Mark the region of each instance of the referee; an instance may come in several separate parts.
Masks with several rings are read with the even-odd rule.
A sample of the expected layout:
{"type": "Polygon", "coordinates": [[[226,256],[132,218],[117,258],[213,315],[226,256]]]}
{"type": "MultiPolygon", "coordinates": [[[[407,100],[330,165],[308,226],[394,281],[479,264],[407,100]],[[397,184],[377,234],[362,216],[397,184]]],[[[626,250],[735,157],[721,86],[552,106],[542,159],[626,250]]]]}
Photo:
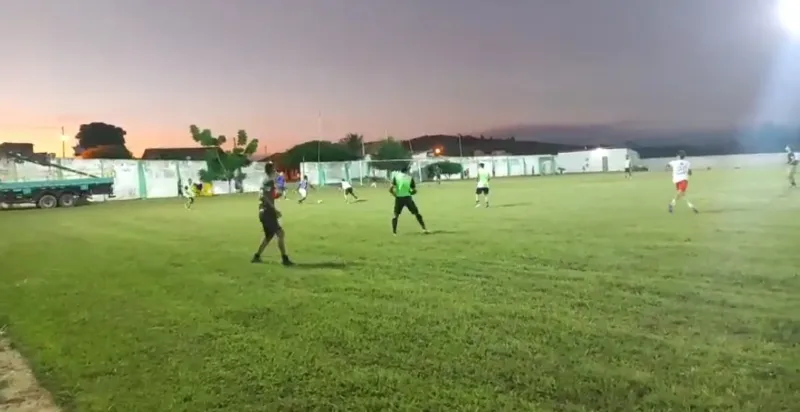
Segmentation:
{"type": "Polygon", "coordinates": [[[408,209],[409,212],[413,214],[424,232],[428,233],[425,223],[412,197],[416,192],[416,185],[413,177],[408,174],[408,166],[404,166],[401,171],[396,173],[393,177],[389,191],[395,197],[392,225],[393,235],[397,235],[397,228],[399,216],[404,209],[408,209]]]}

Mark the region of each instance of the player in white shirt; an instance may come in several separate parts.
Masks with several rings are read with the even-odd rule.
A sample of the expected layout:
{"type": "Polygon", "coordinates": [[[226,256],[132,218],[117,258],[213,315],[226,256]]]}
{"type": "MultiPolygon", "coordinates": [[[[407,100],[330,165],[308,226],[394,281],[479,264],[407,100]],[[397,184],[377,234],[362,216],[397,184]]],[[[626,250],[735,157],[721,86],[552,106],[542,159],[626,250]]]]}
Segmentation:
{"type": "Polygon", "coordinates": [[[789,181],[790,187],[797,187],[795,176],[798,164],[800,161],[800,153],[796,153],[788,146],[786,146],[785,149],[787,153],[787,165],[788,163],[787,172],[787,177],[789,181]]]}
{"type": "Polygon", "coordinates": [[[354,200],[358,201],[358,198],[354,192],[351,182],[344,178],[341,181],[341,187],[345,201],[349,203],[349,196],[351,196],[354,200]]]}
{"type": "Polygon", "coordinates": [[[477,184],[475,194],[475,208],[480,207],[480,195],[483,195],[485,207],[489,208],[489,182],[491,177],[491,173],[485,167],[485,163],[479,163],[478,167],[477,176],[477,184]]]}
{"type": "Polygon", "coordinates": [[[195,192],[192,180],[188,179],[185,185],[182,186],[181,189],[182,194],[185,200],[185,207],[187,210],[191,208],[195,200],[195,192]]]}
{"type": "Polygon", "coordinates": [[[307,199],[308,193],[308,189],[312,187],[308,180],[308,177],[304,174],[300,182],[299,182],[297,191],[300,197],[297,203],[302,204],[307,199]]]}
{"type": "Polygon", "coordinates": [[[629,155],[626,155],[625,162],[625,167],[624,171],[625,173],[625,177],[629,179],[632,178],[632,171],[631,166],[632,168],[632,163],[629,155]]]}
{"type": "Polygon", "coordinates": [[[672,213],[677,201],[681,199],[685,199],[688,206],[696,213],[698,213],[698,211],[695,207],[685,196],[688,185],[689,177],[692,175],[690,162],[685,159],[686,155],[684,151],[682,150],[678,152],[678,158],[668,163],[672,170],[672,179],[676,189],[676,195],[669,204],[669,212],[672,213]]]}

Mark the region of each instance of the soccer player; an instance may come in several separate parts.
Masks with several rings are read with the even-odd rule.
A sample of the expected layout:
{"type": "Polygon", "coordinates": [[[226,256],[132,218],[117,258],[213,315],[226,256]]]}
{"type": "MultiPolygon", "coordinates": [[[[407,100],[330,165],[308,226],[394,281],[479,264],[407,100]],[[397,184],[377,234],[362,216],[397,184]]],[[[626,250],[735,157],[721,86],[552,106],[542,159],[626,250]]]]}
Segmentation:
{"type": "Polygon", "coordinates": [[[692,173],[689,161],[685,159],[686,153],[682,150],[678,152],[678,158],[670,162],[669,164],[672,170],[672,176],[676,189],[676,195],[669,204],[669,212],[672,213],[677,201],[681,199],[685,199],[687,204],[695,213],[699,213],[693,204],[685,197],[685,193],[688,187],[688,180],[692,173]]]}
{"type": "Polygon", "coordinates": [[[343,193],[345,201],[345,202],[349,203],[349,197],[347,196],[353,196],[351,197],[355,200],[359,200],[357,196],[354,192],[352,184],[346,179],[344,177],[341,181],[341,186],[343,193]]]}
{"type": "Polygon", "coordinates": [[[632,163],[629,155],[626,155],[625,160],[625,168],[624,170],[626,179],[628,179],[632,178],[632,171],[631,167],[632,167],[631,163],[632,163]]]}
{"type": "Polygon", "coordinates": [[[279,197],[281,197],[284,199],[288,199],[288,192],[286,189],[286,182],[284,174],[281,171],[277,176],[275,180],[279,197]]]}
{"type": "Polygon", "coordinates": [[[257,251],[253,256],[251,262],[254,263],[261,263],[261,255],[272,239],[277,236],[278,240],[278,247],[281,254],[282,263],[285,267],[293,265],[286,251],[285,240],[285,233],[279,223],[279,219],[282,214],[276,209],[275,199],[281,196],[277,191],[275,181],[275,172],[273,163],[269,162],[265,166],[266,177],[262,185],[259,202],[259,217],[264,235],[263,239],[257,251]]]}
{"type": "Polygon", "coordinates": [[[796,153],[788,146],[786,146],[785,149],[787,153],[787,162],[788,166],[787,171],[787,177],[789,181],[790,187],[797,187],[795,176],[797,168],[798,162],[800,162],[800,154],[796,153]]]}
{"type": "Polygon", "coordinates": [[[311,186],[306,175],[303,175],[303,176],[298,186],[298,190],[297,190],[300,196],[298,203],[301,204],[307,199],[308,191],[309,187],[311,187],[311,186]]]}
{"type": "Polygon", "coordinates": [[[480,207],[480,196],[483,195],[485,207],[489,208],[489,189],[490,173],[485,167],[485,163],[479,163],[478,167],[477,178],[477,185],[475,193],[475,208],[480,207]]]}
{"type": "Polygon", "coordinates": [[[185,209],[190,210],[193,204],[195,201],[195,193],[194,186],[191,179],[188,179],[186,183],[182,188],[182,194],[185,200],[185,209]]]}
{"type": "Polygon", "coordinates": [[[416,192],[416,185],[413,177],[408,174],[408,168],[406,165],[401,171],[394,174],[389,191],[395,198],[392,222],[392,227],[393,235],[397,235],[397,230],[398,220],[400,215],[404,209],[408,209],[414,216],[425,233],[428,233],[424,220],[417,207],[412,197],[416,192]]]}

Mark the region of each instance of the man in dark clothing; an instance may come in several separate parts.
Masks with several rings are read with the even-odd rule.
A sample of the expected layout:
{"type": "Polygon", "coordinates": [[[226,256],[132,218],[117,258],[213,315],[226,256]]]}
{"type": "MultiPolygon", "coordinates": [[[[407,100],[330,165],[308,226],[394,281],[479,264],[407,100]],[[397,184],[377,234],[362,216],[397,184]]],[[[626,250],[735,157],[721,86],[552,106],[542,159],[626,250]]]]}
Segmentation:
{"type": "Polygon", "coordinates": [[[283,265],[287,266],[294,265],[287,254],[285,244],[285,233],[280,225],[279,220],[281,213],[275,208],[275,199],[281,195],[277,190],[275,179],[276,176],[273,163],[269,162],[265,165],[266,177],[263,182],[260,194],[259,203],[259,217],[264,235],[263,239],[257,251],[253,256],[251,262],[256,263],[261,263],[261,255],[274,236],[278,237],[278,247],[280,251],[283,265]]]}

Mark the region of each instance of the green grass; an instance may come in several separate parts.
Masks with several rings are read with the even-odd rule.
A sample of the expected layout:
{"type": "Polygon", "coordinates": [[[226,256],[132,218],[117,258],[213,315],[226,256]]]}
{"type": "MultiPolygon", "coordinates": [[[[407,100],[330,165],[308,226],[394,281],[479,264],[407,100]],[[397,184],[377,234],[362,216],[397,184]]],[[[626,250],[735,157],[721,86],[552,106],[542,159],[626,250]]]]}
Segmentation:
{"type": "Polygon", "coordinates": [[[798,258],[800,191],[787,193],[780,171],[699,172],[690,185],[691,198],[704,213],[695,216],[682,204],[672,216],[665,210],[673,188],[665,173],[640,174],[631,182],[619,176],[571,176],[494,181],[491,209],[473,209],[473,183],[424,184],[416,200],[434,234],[423,236],[410,214],[401,217],[399,237],[390,236],[391,199],[384,189],[355,188],[369,201],[346,206],[334,190],[312,192],[312,200],[325,199],[323,204],[280,203],[292,258],[308,267],[281,268],[273,245],[265,255],[266,265],[247,263],[259,240],[255,195],[200,199],[192,212],[184,210],[180,200],[131,201],[65,210],[0,212],[0,320],[45,385],[68,410],[81,411],[598,411],[790,411],[800,405],[800,265],[798,258]]]}

